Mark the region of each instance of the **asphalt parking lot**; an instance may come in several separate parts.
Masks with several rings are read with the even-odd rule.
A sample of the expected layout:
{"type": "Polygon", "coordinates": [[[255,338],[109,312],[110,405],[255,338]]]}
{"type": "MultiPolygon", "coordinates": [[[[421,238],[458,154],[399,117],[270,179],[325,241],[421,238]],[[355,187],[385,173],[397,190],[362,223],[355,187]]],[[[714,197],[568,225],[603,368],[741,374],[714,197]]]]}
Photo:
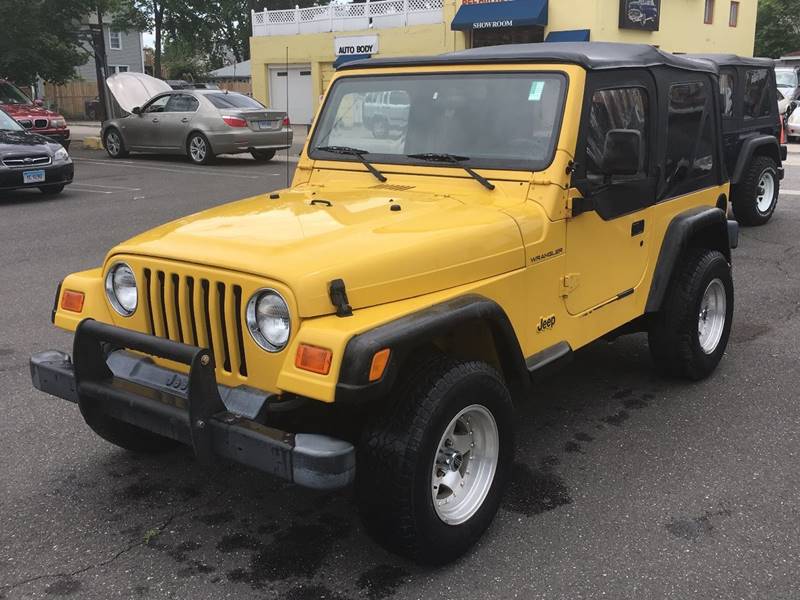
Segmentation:
{"type": "Polygon", "coordinates": [[[800,369],[800,153],[791,153],[778,212],[766,227],[744,230],[733,260],[736,292],[735,322],[727,354],[713,378],[694,386],[660,379],[652,370],[644,335],[597,343],[579,353],[569,369],[538,388],[534,399],[520,408],[515,479],[494,525],[473,552],[451,566],[426,570],[391,556],[366,537],[350,502],[350,492],[320,494],[285,484],[239,466],[199,467],[186,450],[159,458],[134,456],[102,441],[85,426],[75,406],[37,392],[29,385],[28,356],[36,350],[71,347],[71,336],[50,326],[49,316],[56,284],[66,273],[98,265],[112,244],[164,221],[222,203],[282,187],[287,174],[284,153],[267,165],[230,157],[213,166],[195,167],[179,157],[137,157],[115,162],[99,151],[75,150],[76,182],[57,198],[29,191],[0,196],[0,399],[0,598],[256,598],[352,600],[488,598],[797,599],[800,568],[800,369]]]}

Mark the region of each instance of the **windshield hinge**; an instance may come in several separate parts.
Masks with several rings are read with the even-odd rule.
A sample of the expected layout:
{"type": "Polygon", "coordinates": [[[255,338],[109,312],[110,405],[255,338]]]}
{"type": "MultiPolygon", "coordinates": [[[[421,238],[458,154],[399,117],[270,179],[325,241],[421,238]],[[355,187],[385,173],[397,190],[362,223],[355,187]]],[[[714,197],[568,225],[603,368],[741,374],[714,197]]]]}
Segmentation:
{"type": "Polygon", "coordinates": [[[336,316],[343,317],[352,316],[353,312],[348,299],[345,284],[342,279],[334,279],[329,284],[329,295],[331,302],[336,308],[336,316]]]}

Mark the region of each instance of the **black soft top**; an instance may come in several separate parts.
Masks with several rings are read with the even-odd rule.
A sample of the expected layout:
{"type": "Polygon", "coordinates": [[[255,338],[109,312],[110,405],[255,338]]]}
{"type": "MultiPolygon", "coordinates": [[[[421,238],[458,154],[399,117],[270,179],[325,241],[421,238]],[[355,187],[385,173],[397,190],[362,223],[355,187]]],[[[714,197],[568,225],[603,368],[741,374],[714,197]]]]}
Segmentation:
{"type": "Polygon", "coordinates": [[[689,58],[698,60],[707,61],[719,67],[728,66],[745,66],[768,67],[773,67],[775,63],[773,59],[763,58],[743,57],[735,54],[711,53],[705,54],[694,53],[682,55],[689,58]]]}
{"type": "Polygon", "coordinates": [[[589,70],[665,66],[686,70],[716,73],[718,69],[714,62],[703,60],[696,60],[665,52],[651,45],[602,42],[560,42],[549,43],[514,44],[476,48],[433,56],[380,58],[359,60],[343,64],[338,70],[390,67],[508,63],[565,63],[579,65],[589,70]]]}

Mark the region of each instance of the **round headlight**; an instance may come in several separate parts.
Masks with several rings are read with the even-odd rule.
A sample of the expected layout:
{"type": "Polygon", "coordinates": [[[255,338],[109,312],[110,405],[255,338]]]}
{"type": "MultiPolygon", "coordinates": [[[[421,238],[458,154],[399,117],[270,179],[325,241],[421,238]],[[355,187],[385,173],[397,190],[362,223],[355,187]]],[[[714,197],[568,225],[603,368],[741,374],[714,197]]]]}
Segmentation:
{"type": "Polygon", "coordinates": [[[109,270],[106,276],[105,284],[107,296],[114,309],[120,314],[124,316],[130,316],[135,312],[138,302],[138,295],[135,277],[131,268],[122,261],[113,265],[109,270]]]}
{"type": "Polygon", "coordinates": [[[255,293],[248,302],[246,310],[246,322],[251,335],[258,345],[269,352],[278,352],[286,346],[290,336],[290,317],[288,305],[280,294],[274,290],[266,289],[255,293]]]}

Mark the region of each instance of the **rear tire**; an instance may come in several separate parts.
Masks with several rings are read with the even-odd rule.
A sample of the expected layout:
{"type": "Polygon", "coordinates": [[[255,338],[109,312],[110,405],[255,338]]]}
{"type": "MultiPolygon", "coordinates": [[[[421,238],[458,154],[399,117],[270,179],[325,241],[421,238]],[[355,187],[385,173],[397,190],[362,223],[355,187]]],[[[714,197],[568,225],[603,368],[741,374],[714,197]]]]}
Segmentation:
{"type": "Polygon", "coordinates": [[[195,132],[189,135],[187,142],[187,155],[190,161],[199,165],[206,165],[212,163],[215,158],[213,150],[207,138],[201,133],[195,132]]]}
{"type": "Polygon", "coordinates": [[[255,160],[262,162],[267,162],[271,160],[275,156],[276,152],[275,150],[255,150],[250,152],[255,160]]]}
{"type": "Polygon", "coordinates": [[[654,318],[649,329],[649,347],[656,369],[663,374],[670,376],[698,380],[705,378],[713,372],[722,358],[729,338],[733,314],[734,296],[730,265],[720,251],[705,249],[694,249],[689,251],[676,271],[660,312],[654,318]]]}
{"type": "Polygon", "coordinates": [[[496,371],[483,362],[459,362],[440,354],[403,371],[403,380],[391,402],[367,424],[357,453],[356,498],[367,529],[374,538],[391,551],[424,564],[445,564],[463,554],[477,541],[492,522],[511,472],[513,457],[513,407],[507,387],[496,371]]]}
{"type": "Polygon", "coordinates": [[[110,157],[115,159],[127,157],[129,154],[121,134],[117,129],[112,127],[106,131],[103,140],[105,149],[110,157]]]}
{"type": "Polygon", "coordinates": [[[777,205],[780,186],[776,162],[765,156],[755,156],[740,182],[736,185],[732,193],[732,207],[735,218],[742,226],[758,226],[767,223],[770,219],[777,205]]]}

